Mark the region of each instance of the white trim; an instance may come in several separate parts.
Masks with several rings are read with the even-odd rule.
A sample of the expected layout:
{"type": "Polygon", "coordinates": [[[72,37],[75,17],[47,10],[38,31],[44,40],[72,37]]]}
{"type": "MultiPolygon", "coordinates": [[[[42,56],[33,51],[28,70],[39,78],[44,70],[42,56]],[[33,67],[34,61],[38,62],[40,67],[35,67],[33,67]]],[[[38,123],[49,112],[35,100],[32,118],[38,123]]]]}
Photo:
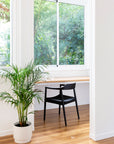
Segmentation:
{"type": "MultiPolygon", "coordinates": [[[[13,9],[14,11],[13,6],[13,0],[10,0],[10,66],[12,64],[13,60],[13,18],[12,20],[13,16],[13,9]]],[[[2,66],[1,64],[0,69],[2,68],[5,68],[7,66],[2,66]]]]}
{"type": "MultiPolygon", "coordinates": [[[[12,135],[13,133],[13,127],[12,129],[1,131],[0,132],[0,137],[7,136],[8,135],[12,135]]],[[[34,128],[34,124],[32,122],[32,131],[36,130],[34,128]]]]}
{"type": "MultiPolygon", "coordinates": [[[[12,49],[15,50],[13,49],[17,50],[15,52],[16,56],[14,60],[13,59],[13,63],[19,66],[20,68],[21,66],[21,50],[22,52],[21,45],[21,34],[22,36],[21,31],[21,15],[22,17],[21,11],[21,0],[20,1],[18,0],[17,0],[16,5],[16,14],[14,18],[15,18],[14,21],[16,21],[16,47],[12,49]]],[[[14,55],[14,52],[13,53],[14,55]]]]}
{"type": "Polygon", "coordinates": [[[27,9],[27,5],[24,4],[28,1],[18,0],[13,0],[13,64],[20,66],[18,67],[23,67],[27,64],[32,60],[33,60],[34,54],[34,1],[32,0],[28,3],[30,3],[32,4],[28,6],[31,8],[30,11],[27,9]],[[27,10],[28,11],[30,18],[30,20],[27,16],[27,21],[28,25],[26,26],[22,23],[26,22],[25,18],[27,14],[27,10]],[[26,35],[26,33],[31,26],[30,35],[26,35]],[[24,38],[27,37],[27,40],[23,41],[23,37],[24,38]],[[22,12],[25,7],[25,11],[24,13],[22,12]],[[28,39],[28,43],[27,41],[28,39]],[[28,44],[29,42],[29,46],[28,44]]]}
{"type": "Polygon", "coordinates": [[[59,65],[59,2],[56,3],[57,9],[57,13],[56,11],[57,17],[57,65],[59,65]]]}
{"type": "Polygon", "coordinates": [[[12,14],[13,26],[13,39],[12,37],[13,41],[13,45],[12,52],[13,54],[12,57],[13,55],[12,59],[12,63],[16,65],[21,66],[21,1],[15,0],[13,0],[12,3],[13,7],[12,5],[13,16],[12,14]]]}
{"type": "Polygon", "coordinates": [[[13,18],[12,20],[13,16],[13,0],[10,0],[10,66],[13,62],[13,18]]]}
{"type": "MultiPolygon", "coordinates": [[[[85,6],[87,4],[88,0],[58,0],[59,3],[64,3],[73,4],[81,6],[85,6]]],[[[55,0],[47,0],[45,1],[56,2],[56,0],[55,0]]]]}
{"type": "Polygon", "coordinates": [[[95,1],[93,0],[94,1],[89,0],[90,9],[90,13],[89,14],[91,19],[90,24],[90,48],[91,46],[90,53],[91,53],[90,58],[90,138],[93,138],[91,139],[96,140],[96,115],[95,116],[96,112],[96,108],[95,101],[96,103],[95,90],[95,83],[96,85],[95,78],[95,1]]]}
{"type": "Polygon", "coordinates": [[[58,67],[55,65],[48,65],[47,68],[48,71],[52,71],[63,70],[89,70],[89,68],[84,65],[59,65],[58,67]]]}
{"type": "MultiPolygon", "coordinates": [[[[57,0],[48,0],[46,1],[56,2],[57,6],[57,67],[58,66],[63,69],[67,71],[66,66],[67,68],[72,70],[73,69],[78,70],[82,69],[86,70],[89,69],[89,42],[90,42],[89,38],[90,38],[89,34],[88,30],[89,32],[89,21],[90,17],[89,16],[89,11],[90,13],[89,8],[88,1],[86,0],[69,0],[71,1],[67,0],[58,0],[58,2],[55,1],[57,0]],[[84,65],[59,65],[59,3],[62,3],[60,2],[65,3],[77,5],[84,6],[84,65]]],[[[56,69],[54,70],[58,70],[60,69],[56,67],[56,65],[49,65],[47,66],[51,69],[50,70],[56,69]]]]}
{"type": "Polygon", "coordinates": [[[90,138],[94,140],[94,141],[98,141],[104,139],[111,138],[109,137],[114,137],[114,131],[110,131],[112,132],[107,132],[101,133],[94,135],[96,134],[90,134],[90,138]]]}
{"type": "Polygon", "coordinates": [[[90,13],[89,15],[90,11],[90,7],[89,2],[87,2],[84,7],[84,67],[86,67],[86,69],[89,69],[90,65],[90,51],[89,53],[90,49],[89,51],[90,47],[90,43],[89,45],[90,41],[90,13]]]}
{"type": "MultiPolygon", "coordinates": [[[[63,0],[59,0],[57,3],[57,31],[59,28],[59,23],[58,19],[59,14],[58,9],[59,2],[63,2],[71,4],[79,5],[79,2],[81,6],[84,6],[84,65],[59,65],[59,55],[58,51],[59,47],[59,39],[57,42],[57,65],[48,65],[47,70],[50,74],[51,73],[55,72],[55,74],[57,77],[61,76],[61,72],[64,73],[66,73],[67,76],[69,72],[71,76],[74,76],[74,74],[72,74],[72,71],[77,71],[75,76],[77,76],[77,73],[78,73],[78,77],[79,76],[88,76],[89,74],[89,58],[90,60],[89,55],[90,57],[89,53],[89,49],[90,45],[89,46],[90,40],[89,41],[90,37],[90,31],[89,29],[90,25],[89,21],[90,23],[90,10],[89,12],[90,7],[89,2],[86,0],[80,0],[82,1],[78,0],[73,1],[63,0]],[[82,73],[82,72],[79,74],[78,72],[80,71],[82,71],[84,72],[85,70],[85,73],[86,74],[83,74],[82,73]],[[65,72],[66,70],[67,72],[67,73],[65,72]]],[[[57,34],[57,38],[59,38],[59,31],[57,34]]],[[[56,0],[47,0],[50,1],[56,2],[56,0]]],[[[49,75],[53,77],[51,74],[49,75]]]]}
{"type": "Polygon", "coordinates": [[[32,0],[32,48],[33,52],[32,50],[33,54],[32,52],[33,59],[32,59],[34,62],[34,0],[32,0]]]}
{"type": "Polygon", "coordinates": [[[93,133],[89,133],[89,138],[90,138],[95,141],[96,141],[95,136],[95,134],[93,133]]]}
{"type": "MultiPolygon", "coordinates": [[[[15,47],[15,43],[16,31],[14,33],[14,31],[16,24],[16,20],[14,20],[15,18],[13,17],[16,17],[16,0],[10,0],[10,65],[13,64],[13,60],[14,62],[13,58],[14,56],[13,47],[15,47]]],[[[9,67],[5,66],[0,66],[0,69],[6,69],[9,67]]]]}
{"type": "Polygon", "coordinates": [[[16,60],[15,47],[16,49],[16,33],[17,35],[16,30],[16,16],[17,12],[16,14],[17,10],[16,5],[17,5],[17,1],[16,0],[12,0],[12,24],[13,28],[12,33],[12,63],[10,64],[14,64],[14,60],[16,60]]]}
{"type": "Polygon", "coordinates": [[[12,135],[13,133],[13,129],[9,129],[9,130],[0,131],[0,137],[2,137],[8,135],[12,135]]]}

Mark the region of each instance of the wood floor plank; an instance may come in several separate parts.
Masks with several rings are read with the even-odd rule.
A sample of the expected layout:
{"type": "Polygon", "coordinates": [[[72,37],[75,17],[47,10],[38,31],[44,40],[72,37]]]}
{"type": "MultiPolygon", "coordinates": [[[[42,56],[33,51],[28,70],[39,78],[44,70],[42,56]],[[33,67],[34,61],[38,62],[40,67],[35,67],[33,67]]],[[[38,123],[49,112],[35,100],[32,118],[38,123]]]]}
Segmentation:
{"type": "MultiPolygon", "coordinates": [[[[95,142],[89,138],[89,105],[85,105],[83,106],[79,106],[80,116],[80,120],[77,119],[76,111],[75,107],[67,107],[66,110],[67,122],[68,126],[66,128],[64,125],[64,120],[63,116],[62,111],[60,117],[58,114],[58,109],[48,110],[47,109],[47,114],[45,123],[44,124],[43,117],[43,111],[36,111],[35,114],[35,130],[33,133],[32,139],[30,143],[29,141],[29,144],[114,144],[114,137],[109,139],[102,140],[97,142],[95,142]]],[[[8,136],[4,137],[0,137],[0,144],[15,144],[13,138],[13,136],[8,136]]]]}

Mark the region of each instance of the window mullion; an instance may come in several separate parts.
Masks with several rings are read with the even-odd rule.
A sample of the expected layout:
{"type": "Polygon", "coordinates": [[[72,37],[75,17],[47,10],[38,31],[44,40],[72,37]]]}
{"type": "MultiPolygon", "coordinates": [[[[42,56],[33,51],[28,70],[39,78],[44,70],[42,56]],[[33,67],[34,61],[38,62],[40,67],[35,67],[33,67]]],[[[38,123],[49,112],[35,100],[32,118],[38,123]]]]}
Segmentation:
{"type": "Polygon", "coordinates": [[[57,67],[59,64],[59,4],[58,0],[56,1],[57,5],[57,67]]]}

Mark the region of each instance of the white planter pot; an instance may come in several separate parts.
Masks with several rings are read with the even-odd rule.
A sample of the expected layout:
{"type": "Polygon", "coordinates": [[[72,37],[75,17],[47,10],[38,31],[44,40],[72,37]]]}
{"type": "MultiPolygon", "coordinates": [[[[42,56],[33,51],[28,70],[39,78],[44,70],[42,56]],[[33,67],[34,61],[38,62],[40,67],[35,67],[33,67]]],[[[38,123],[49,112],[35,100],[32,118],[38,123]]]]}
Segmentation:
{"type": "Polygon", "coordinates": [[[16,124],[15,122],[14,127],[14,133],[13,137],[14,137],[16,143],[26,143],[30,142],[32,135],[32,126],[30,122],[26,123],[29,125],[24,127],[19,127],[17,122],[16,124]]]}

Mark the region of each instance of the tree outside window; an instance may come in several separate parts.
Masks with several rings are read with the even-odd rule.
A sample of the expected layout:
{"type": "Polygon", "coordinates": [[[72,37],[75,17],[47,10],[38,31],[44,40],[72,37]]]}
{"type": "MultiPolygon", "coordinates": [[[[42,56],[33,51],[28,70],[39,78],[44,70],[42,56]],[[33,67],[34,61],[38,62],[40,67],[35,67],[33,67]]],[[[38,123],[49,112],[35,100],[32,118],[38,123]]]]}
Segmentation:
{"type": "Polygon", "coordinates": [[[0,65],[4,66],[10,64],[10,0],[1,0],[0,3],[0,65]]]}
{"type": "Polygon", "coordinates": [[[57,52],[58,54],[57,47],[57,21],[59,21],[59,64],[62,65],[83,65],[84,63],[84,6],[73,5],[71,4],[59,3],[59,19],[57,19],[57,3],[55,2],[46,1],[42,0],[35,0],[34,3],[34,57],[35,63],[39,65],[45,64],[50,65],[56,65],[57,63],[57,52]]]}

